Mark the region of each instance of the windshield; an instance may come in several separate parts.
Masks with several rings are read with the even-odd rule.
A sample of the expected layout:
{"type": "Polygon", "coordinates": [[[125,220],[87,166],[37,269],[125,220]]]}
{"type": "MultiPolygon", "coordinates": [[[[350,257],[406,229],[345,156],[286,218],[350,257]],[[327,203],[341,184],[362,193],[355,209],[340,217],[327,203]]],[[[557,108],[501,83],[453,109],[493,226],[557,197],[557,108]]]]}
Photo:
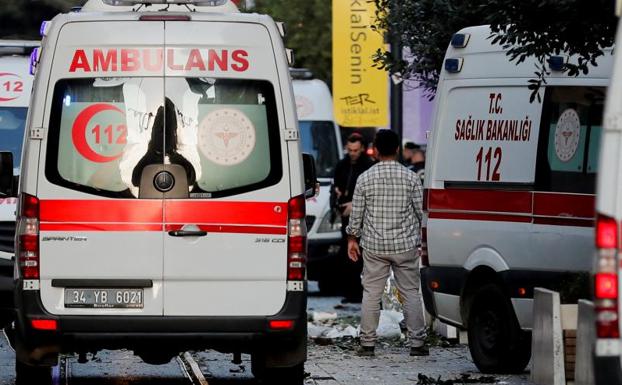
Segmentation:
{"type": "Polygon", "coordinates": [[[339,159],[338,146],[334,123],[330,121],[300,121],[299,124],[301,133],[303,152],[311,154],[315,158],[316,166],[317,176],[321,178],[333,178],[335,167],[339,159]]]}
{"type": "Polygon", "coordinates": [[[17,168],[20,163],[24,129],[28,110],[26,107],[0,107],[0,151],[10,151],[13,155],[13,163],[17,168]]]}

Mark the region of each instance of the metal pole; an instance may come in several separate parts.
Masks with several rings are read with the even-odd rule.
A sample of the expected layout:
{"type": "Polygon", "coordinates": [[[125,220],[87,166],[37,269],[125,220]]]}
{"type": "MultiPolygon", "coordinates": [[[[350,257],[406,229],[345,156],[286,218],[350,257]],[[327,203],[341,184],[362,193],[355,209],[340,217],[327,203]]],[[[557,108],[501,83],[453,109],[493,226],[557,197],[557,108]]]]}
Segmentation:
{"type": "MultiPolygon", "coordinates": [[[[390,100],[391,108],[391,129],[398,134],[400,140],[402,140],[403,132],[403,85],[401,81],[395,82],[393,77],[390,82],[391,96],[390,100]]],[[[397,63],[401,62],[403,58],[403,48],[401,42],[401,37],[398,30],[389,31],[390,37],[390,48],[394,61],[397,63]]],[[[390,10],[391,14],[396,16],[400,0],[392,0],[390,10]]],[[[402,160],[402,147],[400,144],[399,153],[399,159],[402,160]]]]}

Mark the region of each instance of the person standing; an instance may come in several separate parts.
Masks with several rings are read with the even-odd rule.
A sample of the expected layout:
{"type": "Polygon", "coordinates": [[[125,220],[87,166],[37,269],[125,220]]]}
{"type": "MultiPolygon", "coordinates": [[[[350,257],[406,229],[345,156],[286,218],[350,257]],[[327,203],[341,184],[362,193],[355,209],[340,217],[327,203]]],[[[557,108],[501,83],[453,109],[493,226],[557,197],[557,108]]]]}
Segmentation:
{"type": "Polygon", "coordinates": [[[366,148],[363,137],[361,134],[355,132],[347,138],[346,151],[347,153],[345,157],[337,163],[335,171],[333,193],[336,195],[334,201],[341,216],[341,227],[342,239],[340,251],[340,266],[343,266],[342,287],[342,293],[345,297],[343,302],[360,303],[362,298],[361,274],[363,265],[361,261],[352,262],[348,260],[347,249],[347,235],[345,231],[348,225],[351,211],[352,211],[352,198],[358,177],[373,165],[373,161],[366,153],[366,148]]]}
{"type": "Polygon", "coordinates": [[[405,167],[411,169],[412,165],[412,159],[416,150],[419,148],[415,143],[409,141],[404,144],[402,152],[403,163],[405,167]]]}
{"type": "Polygon", "coordinates": [[[397,134],[388,130],[382,130],[377,133],[374,143],[380,161],[360,176],[353,194],[352,211],[349,224],[346,230],[349,237],[348,244],[348,254],[351,260],[356,261],[361,260],[361,247],[364,264],[363,277],[363,294],[360,344],[357,353],[363,356],[373,356],[380,313],[381,297],[391,269],[393,269],[396,285],[403,299],[403,305],[411,356],[420,356],[429,354],[422,337],[425,326],[421,299],[417,249],[423,215],[422,205],[423,199],[423,191],[420,180],[416,175],[397,161],[399,142],[397,134]]]}

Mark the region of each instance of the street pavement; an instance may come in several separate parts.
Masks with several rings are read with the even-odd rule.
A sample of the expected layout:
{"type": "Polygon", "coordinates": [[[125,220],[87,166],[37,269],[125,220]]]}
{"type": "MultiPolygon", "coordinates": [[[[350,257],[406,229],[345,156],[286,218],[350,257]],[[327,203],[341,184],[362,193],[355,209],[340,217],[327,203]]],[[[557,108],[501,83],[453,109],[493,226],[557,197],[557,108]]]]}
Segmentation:
{"type": "MultiPolygon", "coordinates": [[[[512,376],[484,376],[478,372],[472,361],[465,345],[453,345],[441,340],[431,350],[430,357],[410,357],[402,341],[394,339],[379,341],[376,358],[361,358],[354,355],[355,342],[351,337],[335,339],[322,339],[309,342],[309,357],[306,367],[308,385],[394,385],[441,384],[437,379],[445,381],[463,378],[466,382],[456,381],[455,385],[464,384],[490,383],[502,385],[533,385],[528,379],[528,373],[512,376]]],[[[180,360],[176,359],[165,365],[154,366],[146,364],[129,351],[99,352],[94,359],[85,364],[78,363],[76,356],[70,356],[61,361],[62,367],[56,370],[56,385],[193,385],[192,381],[186,376],[180,360]]],[[[242,355],[242,365],[232,364],[232,355],[226,355],[211,351],[203,352],[191,352],[208,385],[257,384],[250,372],[250,356],[242,355]]],[[[336,313],[337,318],[333,323],[344,321],[355,326],[360,313],[360,305],[340,306],[338,297],[320,297],[312,292],[309,299],[308,312],[336,313]]],[[[14,385],[14,353],[3,336],[0,340],[0,385],[14,385]]]]}

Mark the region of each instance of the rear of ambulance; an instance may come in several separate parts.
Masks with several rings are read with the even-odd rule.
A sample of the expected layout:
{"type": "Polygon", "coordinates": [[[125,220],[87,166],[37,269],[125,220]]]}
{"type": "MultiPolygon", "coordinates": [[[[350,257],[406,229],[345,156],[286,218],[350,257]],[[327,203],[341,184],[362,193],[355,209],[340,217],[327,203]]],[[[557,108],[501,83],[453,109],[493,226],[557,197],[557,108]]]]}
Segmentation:
{"type": "Polygon", "coordinates": [[[265,358],[287,353],[275,366],[294,366],[305,361],[306,322],[305,269],[306,237],[302,166],[295,111],[285,52],[276,24],[268,17],[215,12],[183,12],[185,7],[170,6],[169,12],[91,12],[93,0],[81,13],[58,16],[48,28],[36,74],[34,108],[30,118],[20,199],[18,234],[18,359],[31,363],[43,362],[61,351],[94,351],[104,348],[129,348],[149,361],[156,346],[170,356],[187,349],[215,348],[223,351],[261,353],[265,358]]]}
{"type": "MultiPolygon", "coordinates": [[[[620,334],[621,299],[620,294],[620,258],[622,218],[622,107],[622,56],[616,50],[614,69],[611,85],[608,89],[604,122],[604,130],[600,144],[599,173],[597,185],[595,238],[596,246],[594,277],[594,298],[596,337],[594,352],[594,363],[595,385],[622,385],[622,340],[620,334]]],[[[622,29],[618,28],[617,44],[622,43],[622,29]]]]}

